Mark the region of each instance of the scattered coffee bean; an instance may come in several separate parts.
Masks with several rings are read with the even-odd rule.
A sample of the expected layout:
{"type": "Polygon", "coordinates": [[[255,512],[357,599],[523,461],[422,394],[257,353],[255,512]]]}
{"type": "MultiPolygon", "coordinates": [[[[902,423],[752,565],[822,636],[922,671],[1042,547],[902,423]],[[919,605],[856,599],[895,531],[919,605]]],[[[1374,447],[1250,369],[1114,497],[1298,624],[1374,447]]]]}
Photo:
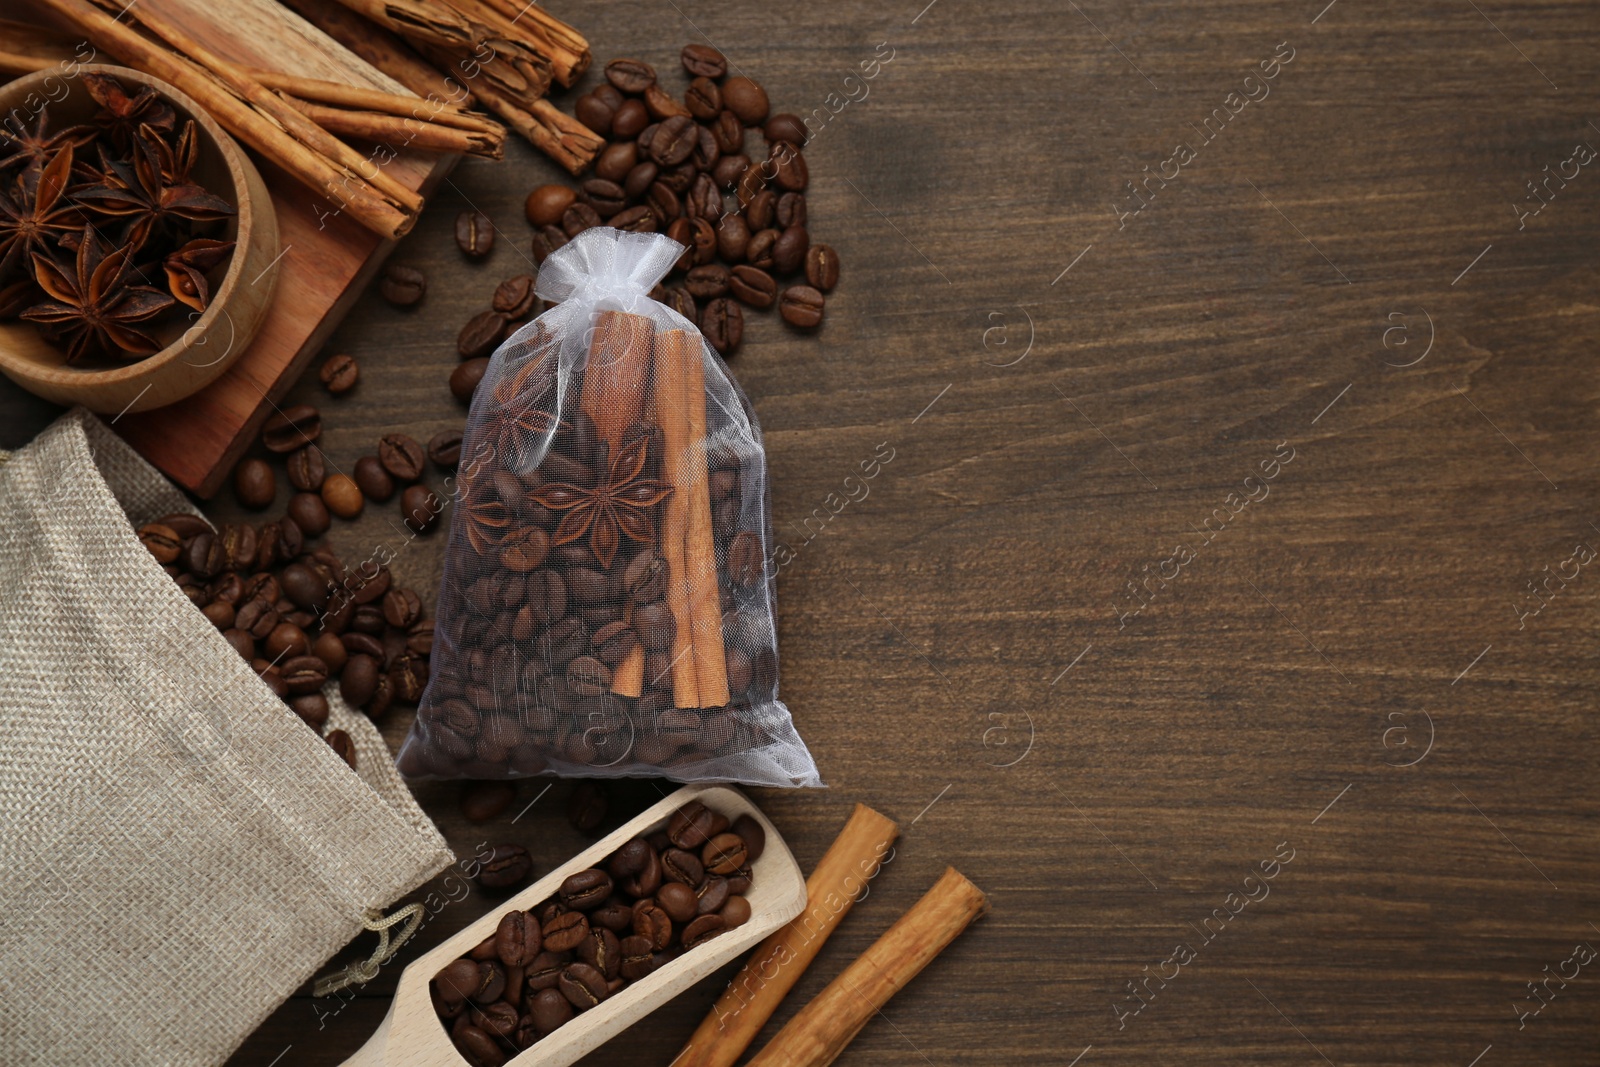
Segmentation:
{"type": "Polygon", "coordinates": [[[460,212],[455,223],[455,235],[456,243],[463,253],[474,258],[480,258],[489,254],[493,247],[495,233],[492,222],[485,214],[474,210],[460,212]]]}
{"type": "Polygon", "coordinates": [[[350,477],[342,473],[334,473],[326,477],[320,491],[322,499],[330,511],[337,517],[348,520],[356,518],[362,511],[364,499],[360,489],[350,477]]]}
{"type": "Polygon", "coordinates": [[[379,442],[378,458],[384,469],[397,480],[403,482],[414,482],[422,476],[425,453],[421,445],[409,435],[404,433],[393,433],[384,436],[379,442]]]}
{"type": "Polygon", "coordinates": [[[656,83],[656,74],[654,68],[649,64],[639,60],[623,58],[613,60],[606,65],[604,73],[607,80],[618,90],[624,93],[638,95],[656,83]]]}
{"type": "Polygon", "coordinates": [[[604,820],[608,809],[608,796],[605,788],[600,782],[582,781],[577,784],[569,800],[567,811],[570,824],[581,833],[593,834],[604,820]]]}
{"type": "Polygon", "coordinates": [[[702,312],[700,326],[702,334],[717,352],[725,356],[737,349],[742,340],[743,326],[743,316],[738,305],[727,297],[713,299],[702,312]]]}
{"type": "Polygon", "coordinates": [[[342,395],[355,387],[359,378],[359,365],[355,359],[347,354],[335,354],[324,361],[319,371],[319,379],[323,386],[331,395],[342,395]]]}
{"type": "Polygon", "coordinates": [[[241,505],[252,510],[261,510],[271,505],[276,495],[276,478],[270,465],[258,458],[250,458],[241,462],[234,472],[233,481],[235,496],[241,505]]]}
{"type": "Polygon", "coordinates": [[[807,329],[816,327],[823,318],[825,300],[822,294],[810,286],[792,286],[784,291],[780,303],[780,314],[787,323],[798,328],[807,329]]]}
{"type": "Polygon", "coordinates": [[[732,268],[730,273],[729,290],[735,298],[752,307],[761,309],[770,308],[776,299],[777,284],[770,274],[760,268],[746,264],[741,264],[732,268]]]}
{"type": "Polygon", "coordinates": [[[646,127],[651,120],[644,103],[635,99],[630,99],[616,109],[612,124],[612,136],[623,139],[636,138],[646,127]]]}
{"type": "Polygon", "coordinates": [[[262,430],[262,443],[270,451],[281,454],[289,452],[315,441],[321,434],[321,419],[318,410],[310,405],[300,404],[276,411],[264,424],[262,430]]]}
{"type": "Polygon", "coordinates": [[[335,729],[328,732],[325,739],[337,755],[353,769],[357,767],[357,754],[353,740],[348,733],[340,729],[335,729]]]}
{"type": "Polygon", "coordinates": [[[492,310],[513,320],[527,318],[538,313],[536,309],[539,303],[536,291],[536,280],[532,275],[522,274],[507,279],[498,286],[492,298],[492,310]]]}
{"type": "Polygon", "coordinates": [[[529,223],[538,226],[549,226],[559,222],[562,214],[574,201],[575,193],[571,188],[561,185],[549,184],[535,188],[528,196],[525,203],[525,213],[529,223]]]}
{"type": "Polygon", "coordinates": [[[700,44],[688,44],[682,50],[680,58],[685,71],[693,77],[701,77],[714,79],[723,77],[727,71],[727,63],[722,53],[711,46],[700,44]]]}
{"type": "Polygon", "coordinates": [[[393,495],[395,487],[391,476],[376,455],[368,455],[358,458],[353,467],[352,476],[364,497],[377,502],[385,502],[393,495]]]}
{"type": "Polygon", "coordinates": [[[759,125],[767,118],[769,107],[767,92],[756,82],[743,76],[735,76],[727,79],[722,88],[723,97],[727,107],[747,126],[759,125]]]}
{"type": "Polygon", "coordinates": [[[456,467],[459,462],[463,433],[458,430],[445,430],[434,435],[429,441],[426,449],[429,460],[438,467],[448,469],[456,467]]]}
{"type": "MultiPolygon", "coordinates": [[[[479,823],[491,820],[506,810],[515,799],[517,792],[515,783],[507,781],[476,781],[465,783],[462,789],[460,804],[462,815],[470,822],[479,823]]],[[[525,961],[504,960],[509,966],[516,966],[525,961]]]]}
{"type": "Polygon", "coordinates": [[[319,537],[327,531],[331,522],[328,510],[320,496],[310,492],[298,492],[291,497],[287,506],[288,515],[302,532],[311,537],[319,537]]]}
{"type": "Polygon", "coordinates": [[[406,525],[416,533],[425,534],[431,532],[437,527],[439,518],[443,508],[443,501],[424,485],[416,484],[407,487],[401,495],[401,514],[406,525]]]}
{"type": "Polygon", "coordinates": [[[476,313],[462,328],[457,337],[457,351],[462,360],[489,356],[504,339],[508,331],[508,318],[501,312],[491,309],[476,313]]]}
{"type": "Polygon", "coordinates": [[[449,377],[449,390],[456,400],[464,404],[470,403],[489,366],[490,360],[486,357],[478,357],[458,363],[449,377]]]}
{"type": "Polygon", "coordinates": [[[400,264],[393,263],[386,265],[380,285],[380,293],[392,305],[403,308],[413,306],[422,300],[426,291],[426,277],[420,270],[400,264]]]}
{"type": "Polygon", "coordinates": [[[308,445],[289,454],[286,460],[286,475],[292,487],[301,492],[316,492],[320,490],[326,476],[325,456],[317,445],[308,445]]]}
{"type": "Polygon", "coordinates": [[[532,871],[533,864],[525,848],[512,844],[504,844],[493,847],[490,858],[482,863],[476,879],[481,888],[492,890],[502,890],[514,887],[526,880],[532,871]]]}
{"type": "Polygon", "coordinates": [[[781,141],[788,142],[798,147],[803,146],[807,139],[807,130],[803,121],[796,115],[789,113],[777,113],[767,119],[763,132],[768,143],[781,141]]]}
{"type": "Polygon", "coordinates": [[[830,245],[823,244],[814,244],[808,249],[805,261],[805,275],[810,286],[824,293],[830,292],[837,285],[839,274],[839,263],[837,254],[830,245]]]}

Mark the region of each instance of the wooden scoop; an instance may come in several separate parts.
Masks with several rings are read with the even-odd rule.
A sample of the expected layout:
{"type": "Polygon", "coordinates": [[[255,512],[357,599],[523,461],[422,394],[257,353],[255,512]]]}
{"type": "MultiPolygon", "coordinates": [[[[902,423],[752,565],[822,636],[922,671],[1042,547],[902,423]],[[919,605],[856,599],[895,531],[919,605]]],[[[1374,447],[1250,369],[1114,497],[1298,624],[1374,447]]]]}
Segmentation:
{"type": "Polygon", "coordinates": [[[807,902],[806,884],[797,863],[771,823],[740,790],[720,785],[693,785],[678,790],[404,968],[390,1010],[372,1038],[343,1067],[462,1067],[466,1062],[451,1042],[445,1021],[438,1018],[430,999],[429,982],[441,969],[495,933],[502,916],[511,910],[526,910],[554,896],[561,883],[572,874],[600,864],[626,842],[664,828],[674,811],[695,799],[732,820],[748,813],[766,831],[765,851],[752,865],[752,887],[747,895],[752,917],[743,925],[702,944],[574,1019],[506,1061],[508,1067],[567,1067],[677,995],[741,955],[800,914],[807,902]]]}

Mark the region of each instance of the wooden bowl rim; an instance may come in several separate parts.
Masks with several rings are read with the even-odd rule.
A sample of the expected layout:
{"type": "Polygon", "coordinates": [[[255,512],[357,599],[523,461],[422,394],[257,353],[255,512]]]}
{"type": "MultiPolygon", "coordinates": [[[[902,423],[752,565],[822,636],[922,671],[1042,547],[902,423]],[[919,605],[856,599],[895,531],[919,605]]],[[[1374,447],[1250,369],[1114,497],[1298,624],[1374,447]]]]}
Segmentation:
{"type": "MultiPolygon", "coordinates": [[[[70,389],[137,381],[156,372],[191,351],[190,336],[203,337],[225,308],[237,287],[244,268],[247,247],[258,221],[255,206],[249,195],[243,153],[230,136],[198,103],[171,84],[135,69],[110,64],[90,63],[79,65],[79,72],[102,73],[122,81],[149,86],[184,116],[196,122],[205,136],[218,148],[233,188],[232,200],[238,214],[234,248],[227,271],[205,311],[174,342],[155,354],[123,366],[85,369],[64,364],[45,366],[0,347],[0,362],[8,372],[32,381],[70,389]]],[[[61,74],[52,68],[22,76],[0,87],[0,111],[6,110],[8,100],[26,96],[27,91],[61,74]]]]}

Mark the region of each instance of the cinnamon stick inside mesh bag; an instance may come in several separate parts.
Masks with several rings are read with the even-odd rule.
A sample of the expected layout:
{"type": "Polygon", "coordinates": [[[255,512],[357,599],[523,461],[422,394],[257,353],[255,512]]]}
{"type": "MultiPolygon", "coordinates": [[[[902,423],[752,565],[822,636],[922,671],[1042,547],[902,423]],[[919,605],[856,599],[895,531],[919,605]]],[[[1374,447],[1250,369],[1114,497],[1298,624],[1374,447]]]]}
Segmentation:
{"type": "Polygon", "coordinates": [[[690,606],[692,601],[685,555],[691,508],[689,456],[691,452],[692,422],[684,400],[685,365],[691,356],[699,362],[698,339],[681,330],[668,330],[656,336],[654,395],[656,420],[663,434],[662,478],[675,489],[667,499],[660,533],[661,553],[668,566],[668,603],[675,625],[672,658],[674,705],[685,708],[700,707],[699,684],[692,646],[693,624],[690,606]]]}

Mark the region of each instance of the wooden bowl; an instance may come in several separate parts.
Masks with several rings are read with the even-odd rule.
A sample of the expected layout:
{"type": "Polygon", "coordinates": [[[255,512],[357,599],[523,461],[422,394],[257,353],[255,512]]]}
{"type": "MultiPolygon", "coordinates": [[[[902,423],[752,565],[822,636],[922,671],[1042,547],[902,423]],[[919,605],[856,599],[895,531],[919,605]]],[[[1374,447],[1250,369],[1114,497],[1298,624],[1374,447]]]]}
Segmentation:
{"type": "Polygon", "coordinates": [[[495,933],[502,916],[513,910],[526,910],[554,896],[561,883],[571,874],[598,865],[625,842],[664,828],[673,812],[694,799],[732,819],[749,813],[766,832],[765,850],[752,866],[751,918],[742,926],[713,938],[575,1018],[506,1061],[506,1067],[566,1067],[765,939],[802,912],[808,899],[805,881],[794,858],[769,821],[741,792],[723,785],[695,785],[678,790],[415,961],[404,969],[389,1011],[373,1038],[345,1063],[345,1067],[462,1067],[465,1063],[431,1004],[429,983],[441,969],[495,933]]]}
{"type": "MultiPolygon", "coordinates": [[[[204,313],[174,314],[153,332],[167,344],[160,352],[133,363],[104,367],[67,366],[64,352],[43,339],[30,321],[0,322],[0,370],[30,392],[64,405],[81,404],[98,412],[140,411],[165,406],[193,394],[217,378],[245,350],[266,315],[279,273],[268,269],[279,253],[278,225],[270,196],[257,170],[227,133],[188,96],[166,83],[134,70],[110,65],[86,64],[80,70],[114,76],[132,92],[149,85],[180,114],[197,123],[200,146],[195,181],[236,207],[238,213],[222,227],[227,238],[237,242],[232,258],[212,275],[212,299],[204,313]]],[[[15,110],[30,119],[41,101],[47,101],[53,124],[85,122],[98,108],[81,80],[49,70],[24,76],[0,87],[0,116],[15,110]]]]}

